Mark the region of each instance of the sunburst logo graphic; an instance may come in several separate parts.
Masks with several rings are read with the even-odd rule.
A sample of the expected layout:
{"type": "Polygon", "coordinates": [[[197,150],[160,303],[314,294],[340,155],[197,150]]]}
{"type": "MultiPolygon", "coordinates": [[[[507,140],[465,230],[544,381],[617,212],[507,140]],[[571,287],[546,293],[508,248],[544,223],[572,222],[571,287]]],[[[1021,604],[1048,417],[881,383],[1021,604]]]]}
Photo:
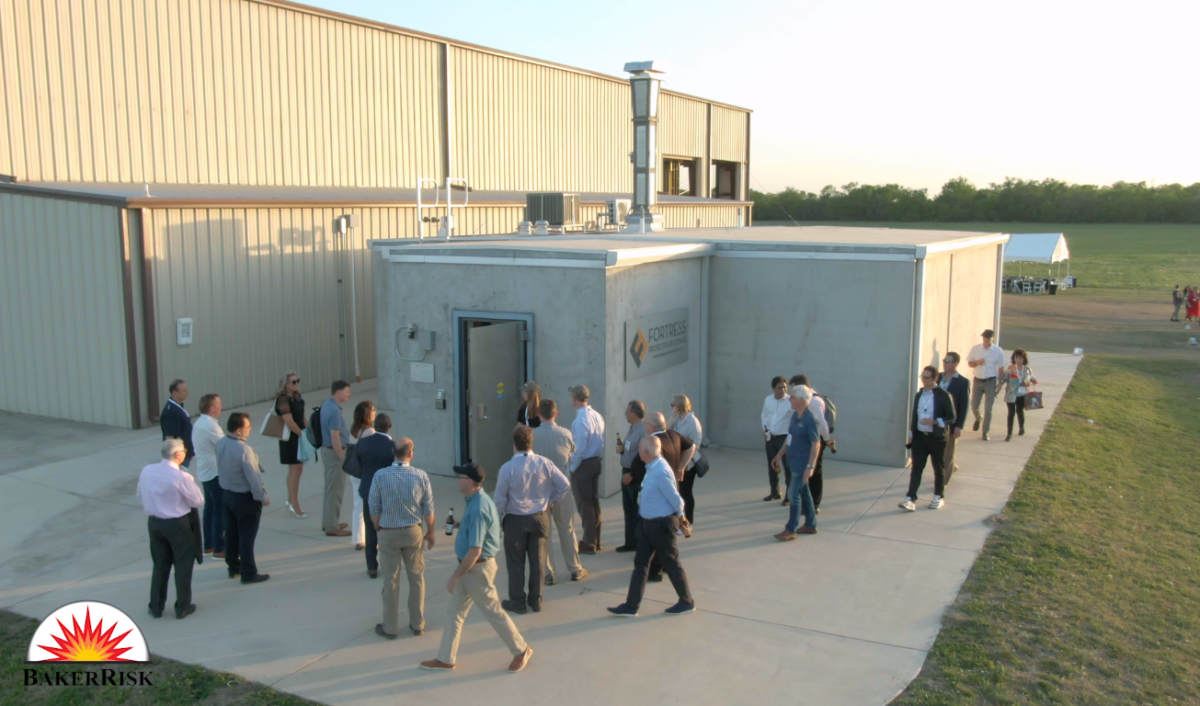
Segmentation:
{"type": "Polygon", "coordinates": [[[633,342],[629,351],[637,367],[640,367],[641,363],[644,359],[648,348],[648,342],[641,328],[638,328],[633,342]]]}
{"type": "Polygon", "coordinates": [[[28,662],[149,662],[148,646],[139,628],[124,612],[108,604],[92,601],[81,601],[64,606],[55,611],[42,622],[30,643],[27,656],[28,662]]]}

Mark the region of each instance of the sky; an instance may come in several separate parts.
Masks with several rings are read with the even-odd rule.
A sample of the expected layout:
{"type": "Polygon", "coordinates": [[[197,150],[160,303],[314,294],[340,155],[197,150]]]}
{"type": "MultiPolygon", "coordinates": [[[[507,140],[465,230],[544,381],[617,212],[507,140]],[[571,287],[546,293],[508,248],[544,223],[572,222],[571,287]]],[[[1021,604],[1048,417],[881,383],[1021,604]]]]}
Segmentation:
{"type": "Polygon", "coordinates": [[[789,186],[815,192],[827,185],[896,183],[937,193],[944,182],[960,175],[981,186],[1011,177],[1102,184],[1118,181],[1189,184],[1200,181],[1200,37],[1200,2],[1141,0],[1137,3],[1009,0],[1005,2],[824,0],[690,0],[685,3],[647,3],[634,0],[552,2],[548,0],[421,2],[398,0],[300,0],[313,5],[450,38],[622,77],[625,61],[652,59],[666,67],[663,87],[752,109],[751,188],[774,192],[789,186]]]}

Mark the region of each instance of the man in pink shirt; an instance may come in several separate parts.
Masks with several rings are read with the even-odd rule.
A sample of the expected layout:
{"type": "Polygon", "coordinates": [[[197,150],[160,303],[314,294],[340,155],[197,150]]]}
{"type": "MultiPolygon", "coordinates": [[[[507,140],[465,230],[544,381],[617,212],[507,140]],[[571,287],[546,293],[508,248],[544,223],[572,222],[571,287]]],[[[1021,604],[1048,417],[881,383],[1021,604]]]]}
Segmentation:
{"type": "Polygon", "coordinates": [[[200,561],[202,549],[201,537],[193,528],[189,518],[190,511],[204,504],[203,492],[192,476],[179,467],[188,455],[183,441],[174,438],[163,441],[161,462],[144,467],[138,480],[137,495],[147,515],[153,566],[149,612],[155,618],[161,617],[165,606],[170,571],[174,566],[177,599],[175,603],[176,618],[182,619],[195,612],[196,607],[191,601],[191,581],[194,562],[200,561]]]}

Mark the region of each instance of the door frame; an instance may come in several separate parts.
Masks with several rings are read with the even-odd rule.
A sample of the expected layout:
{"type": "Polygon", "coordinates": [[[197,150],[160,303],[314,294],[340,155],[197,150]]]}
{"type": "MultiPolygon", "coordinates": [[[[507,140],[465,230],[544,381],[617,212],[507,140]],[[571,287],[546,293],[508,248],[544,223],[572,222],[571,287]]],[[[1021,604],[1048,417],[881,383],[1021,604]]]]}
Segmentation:
{"type": "Polygon", "coordinates": [[[527,335],[524,354],[525,366],[525,380],[534,380],[534,315],[530,313],[499,312],[456,309],[452,311],[454,388],[455,409],[454,420],[455,446],[454,451],[456,465],[461,465],[469,452],[466,432],[467,424],[468,405],[464,404],[468,370],[466,364],[467,350],[466,323],[480,321],[497,323],[524,322],[527,335]]]}

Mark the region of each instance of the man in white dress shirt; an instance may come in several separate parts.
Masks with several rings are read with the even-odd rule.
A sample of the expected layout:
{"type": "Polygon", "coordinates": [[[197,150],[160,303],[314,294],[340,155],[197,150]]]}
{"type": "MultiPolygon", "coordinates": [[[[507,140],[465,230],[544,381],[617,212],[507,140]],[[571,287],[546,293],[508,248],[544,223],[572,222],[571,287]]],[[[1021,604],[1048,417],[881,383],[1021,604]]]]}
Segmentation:
{"type": "MultiPolygon", "coordinates": [[[[764,502],[782,499],[779,489],[779,472],[772,462],[785,442],[792,412],[787,381],[783,376],[776,376],[771,381],[772,393],[766,396],[761,414],[761,423],[766,444],[766,452],[768,463],[769,495],[763,498],[764,502]]],[[[787,487],[791,484],[791,473],[784,462],[783,466],[787,487]]]]}
{"type": "Polygon", "coordinates": [[[602,457],[605,445],[604,438],[605,427],[603,417],[589,405],[590,390],[584,385],[576,385],[569,389],[577,415],[572,424],[572,437],[576,448],[570,459],[571,484],[581,518],[583,537],[578,548],[581,554],[594,554],[600,550],[601,511],[599,493],[599,480],[602,469],[602,457]]]}
{"type": "Polygon", "coordinates": [[[971,406],[974,417],[973,431],[979,431],[981,427],[981,402],[986,396],[986,401],[982,416],[982,439],[988,441],[992,415],[992,411],[1001,375],[1006,363],[1004,352],[998,345],[993,344],[994,330],[988,329],[982,332],[982,343],[974,346],[968,355],[967,363],[973,372],[971,406]]]}
{"type": "Polygon", "coordinates": [[[148,517],[150,548],[153,565],[149,611],[154,618],[161,618],[164,610],[170,573],[174,567],[176,591],[175,614],[179,620],[195,612],[196,607],[191,600],[191,584],[193,564],[201,559],[201,537],[193,528],[189,519],[190,511],[204,504],[203,492],[190,474],[181,470],[181,465],[187,456],[187,450],[182,440],[173,438],[164,441],[162,447],[162,461],[144,467],[140,474],[136,492],[148,517]]]}
{"type": "Polygon", "coordinates": [[[202,485],[204,496],[204,507],[202,521],[204,554],[213,554],[214,558],[225,558],[224,533],[224,504],[218,478],[216,455],[216,443],[226,435],[217,419],[222,411],[222,403],[218,395],[211,393],[203,396],[200,402],[201,416],[192,428],[192,444],[195,455],[195,478],[202,485]]]}

